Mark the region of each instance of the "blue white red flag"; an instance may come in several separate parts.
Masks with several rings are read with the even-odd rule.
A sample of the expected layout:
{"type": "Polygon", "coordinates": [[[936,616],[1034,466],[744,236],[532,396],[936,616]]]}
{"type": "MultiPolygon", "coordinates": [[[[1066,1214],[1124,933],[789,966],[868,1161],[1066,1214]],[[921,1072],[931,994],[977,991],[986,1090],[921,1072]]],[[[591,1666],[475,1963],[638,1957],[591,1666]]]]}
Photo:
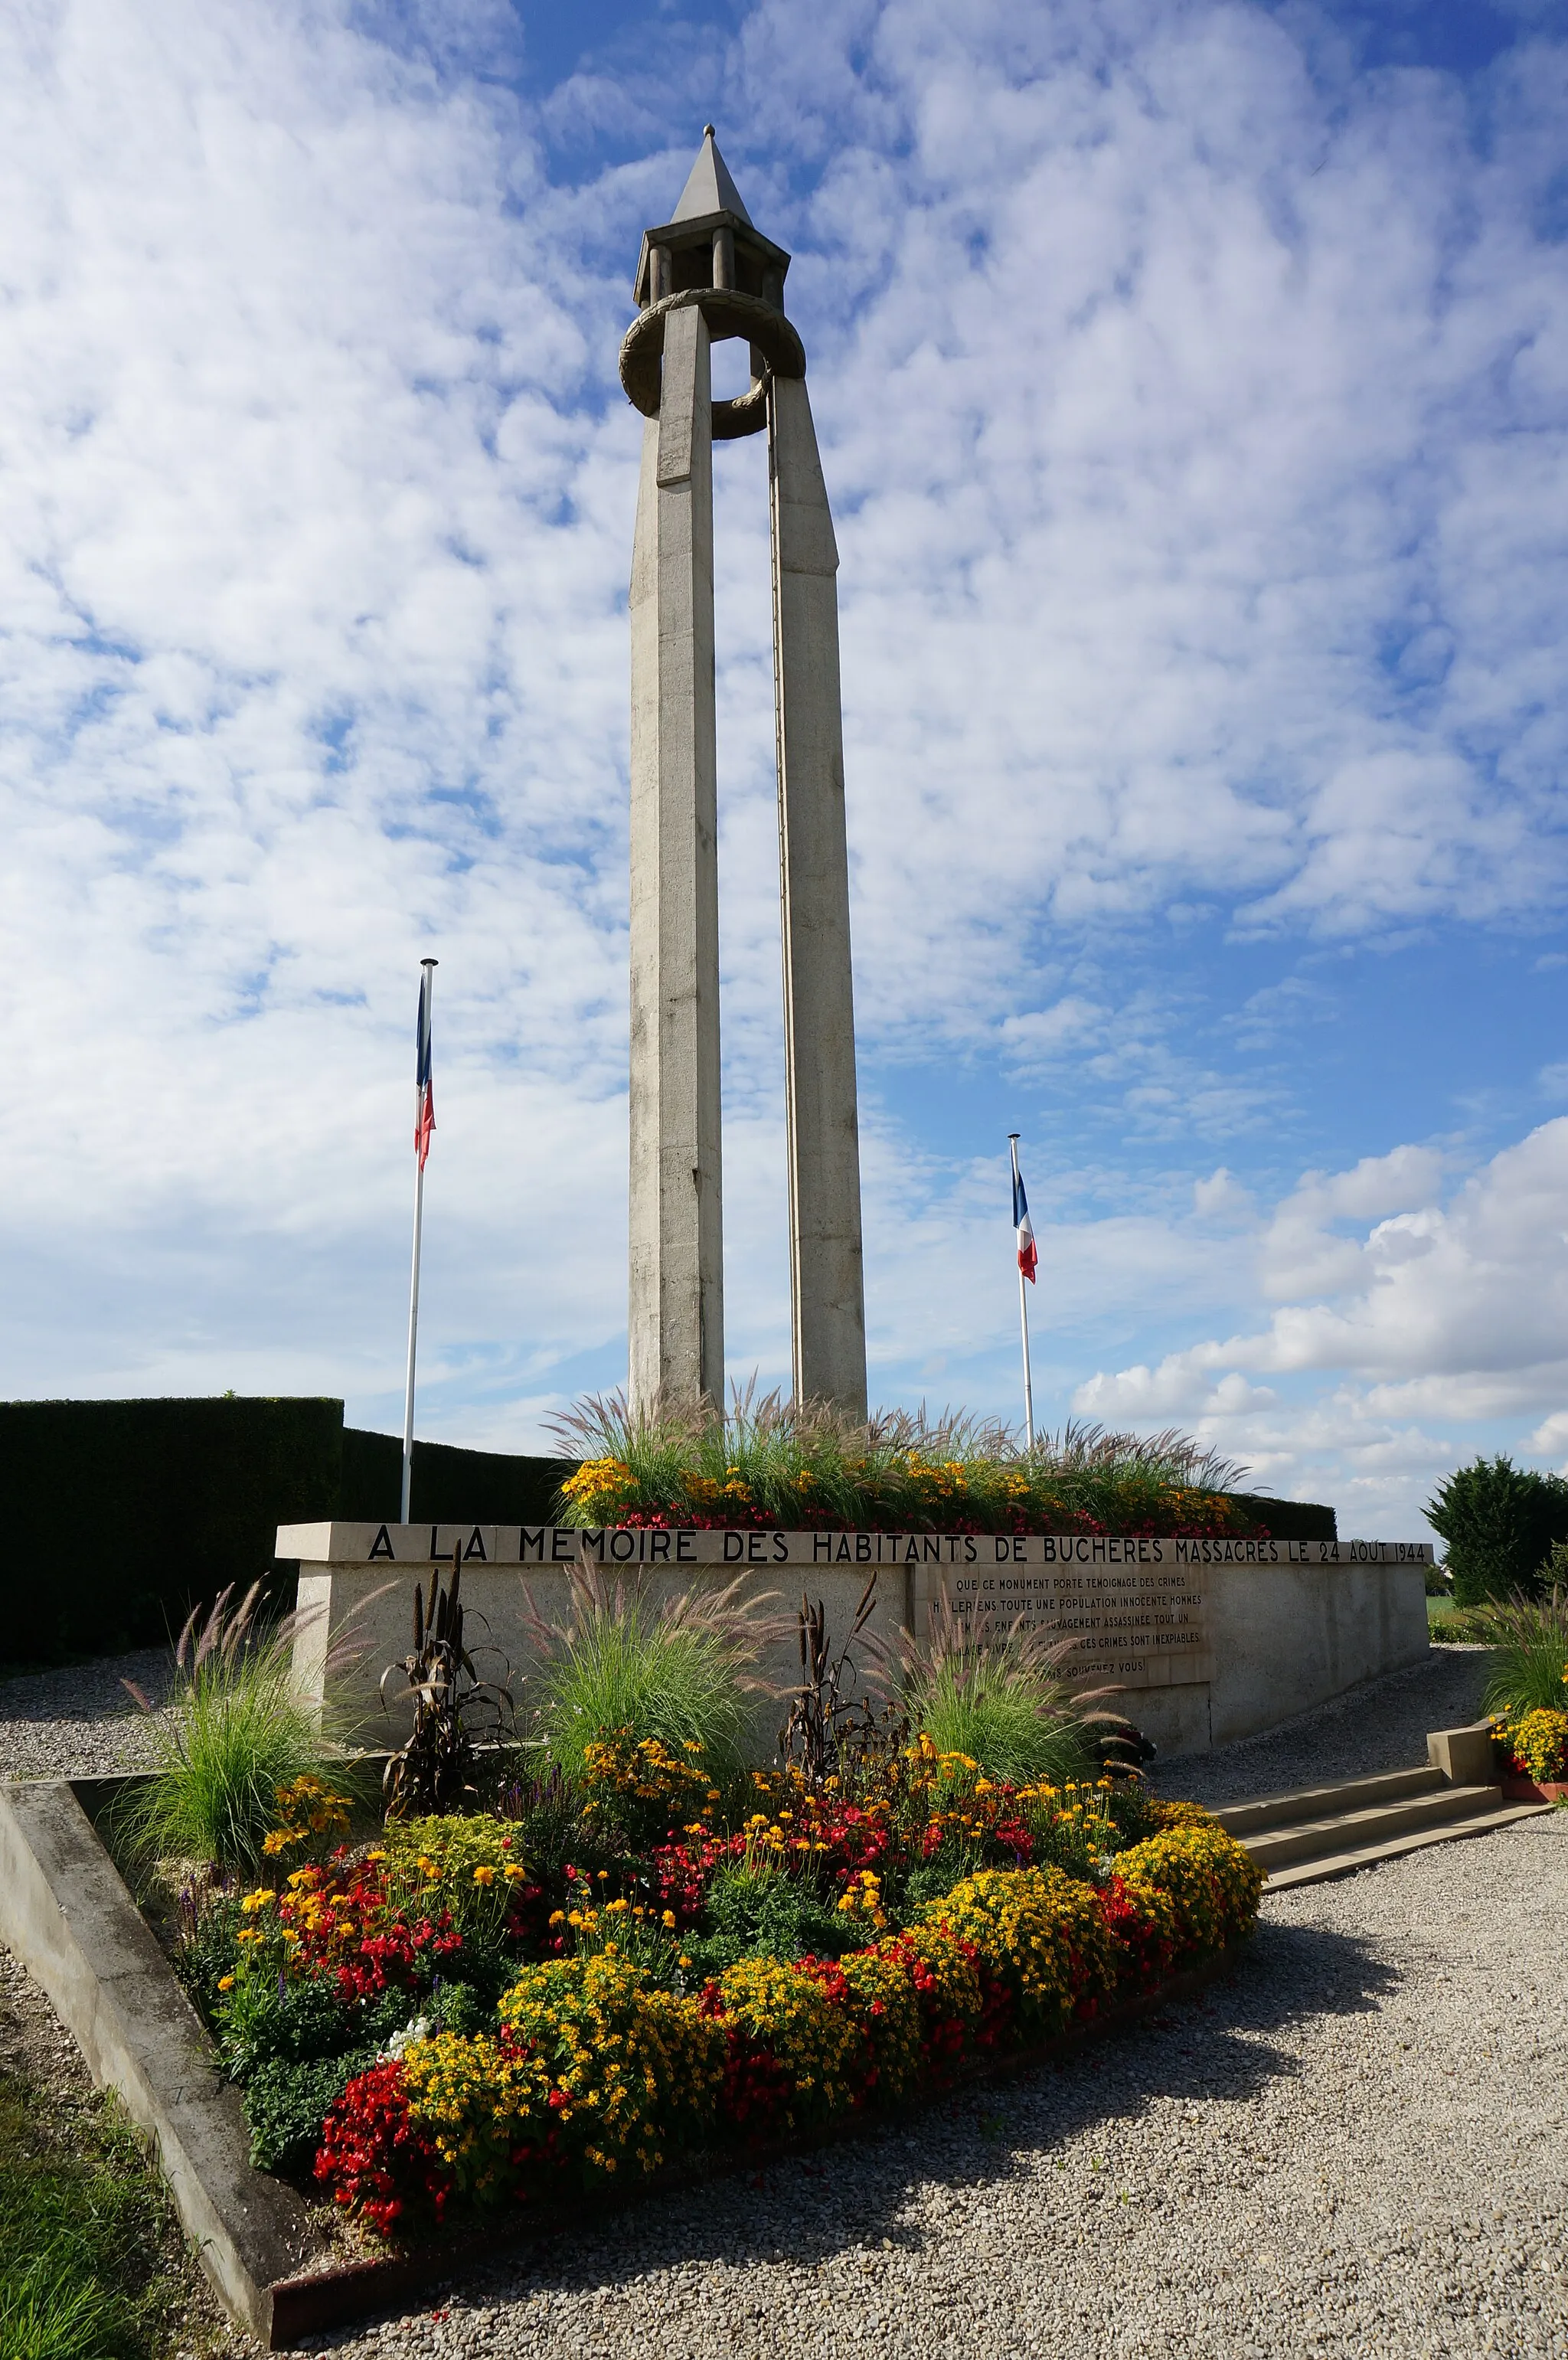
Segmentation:
{"type": "Polygon", "coordinates": [[[435,1123],[433,1102],[431,1010],[432,969],[428,964],[422,968],[417,1022],[416,1106],[414,1139],[420,1171],[424,1168],[435,1123]]]}
{"type": "Polygon", "coordinates": [[[1036,1240],[1029,1213],[1026,1192],[1019,1166],[1016,1140],[1012,1146],[1013,1221],[1017,1236],[1018,1265],[1022,1275],[1031,1284],[1035,1284],[1038,1258],[1036,1240]]]}

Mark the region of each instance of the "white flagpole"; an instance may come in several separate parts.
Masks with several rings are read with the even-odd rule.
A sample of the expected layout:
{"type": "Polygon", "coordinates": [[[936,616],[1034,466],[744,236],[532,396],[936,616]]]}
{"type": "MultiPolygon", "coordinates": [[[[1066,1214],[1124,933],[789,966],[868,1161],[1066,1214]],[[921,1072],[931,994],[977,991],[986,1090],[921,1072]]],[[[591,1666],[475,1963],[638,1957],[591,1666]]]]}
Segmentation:
{"type": "MultiPolygon", "coordinates": [[[[424,1158],[417,1150],[411,1273],[408,1323],[401,1492],[400,1523],[410,1522],[410,1511],[419,1296],[421,1245],[424,1158]]],[[[428,1022],[433,1010],[433,972],[438,962],[433,958],[422,959],[422,1015],[428,1022]]],[[[422,1115],[423,1081],[416,1077],[416,1133],[422,1115]]]]}
{"type": "MultiPolygon", "coordinates": [[[[1032,1389],[1025,1275],[1020,1262],[1018,1272],[1025,1407],[1026,1448],[1032,1453],[1034,1442],[1034,1431],[1032,1409],[1032,1389]]],[[[1016,1183],[1018,1177],[1018,1133],[1009,1134],[1013,1175],[1016,1183]]]]}

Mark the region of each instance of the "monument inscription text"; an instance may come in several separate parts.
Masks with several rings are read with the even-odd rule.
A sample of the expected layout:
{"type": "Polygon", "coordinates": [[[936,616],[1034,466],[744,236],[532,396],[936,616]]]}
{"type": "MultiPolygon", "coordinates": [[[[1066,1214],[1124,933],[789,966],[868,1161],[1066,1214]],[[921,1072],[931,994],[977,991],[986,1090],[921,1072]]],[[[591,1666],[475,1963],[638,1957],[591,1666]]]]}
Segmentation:
{"type": "MultiPolygon", "coordinates": [[[[984,1569],[954,1568],[939,1576],[941,1589],[956,1610],[985,1616],[993,1624],[1077,1641],[1063,1668],[1072,1684],[1083,1686],[1108,1682],[1140,1688],[1206,1680],[1210,1676],[1206,1586],[1202,1568],[1138,1561],[1130,1557],[1120,1563],[1007,1565],[984,1569]]],[[[923,1603],[934,1604],[937,1583],[932,1582],[923,1603]]]]}

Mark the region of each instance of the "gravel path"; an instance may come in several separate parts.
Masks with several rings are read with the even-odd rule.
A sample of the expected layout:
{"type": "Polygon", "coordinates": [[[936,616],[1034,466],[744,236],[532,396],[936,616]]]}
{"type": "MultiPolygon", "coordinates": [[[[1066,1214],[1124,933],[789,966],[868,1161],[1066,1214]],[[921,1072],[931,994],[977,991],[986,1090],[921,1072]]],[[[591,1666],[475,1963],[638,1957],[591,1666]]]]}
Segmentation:
{"type": "Polygon", "coordinates": [[[1170,1758],[1153,1765],[1151,1783],[1167,1795],[1186,1797],[1214,1808],[1342,1779],[1423,1765],[1427,1760],[1427,1732],[1466,1725],[1481,1718],[1481,1693],[1490,1661],[1490,1650],[1470,1646],[1437,1646],[1418,1665],[1365,1684],[1264,1734],[1203,1754],[1170,1758]]]}
{"type": "Polygon", "coordinates": [[[0,1683],[0,1776],[32,1778],[98,1775],[136,1768],[150,1759],[149,1732],[121,1681],[134,1679],[155,1703],[163,1700],[173,1681],[172,1655],[166,1646],[15,1678],[0,1683]]]}
{"type": "Polygon", "coordinates": [[[1568,1908],[1568,1814],[1557,1813],[1268,1901],[1258,1939],[1231,1985],[1055,2071],[934,2109],[906,2134],[880,2136],[793,2166],[637,2208],[604,2229],[557,2240],[528,2259],[474,2275],[411,2316],[336,2341],[355,2360],[458,2360],[459,2355],[604,2360],[644,2352],[686,2360],[897,2355],[898,2360],[1035,2360],[1041,2354],[1139,2360],[1411,2360],[1429,2355],[1568,2355],[1568,1989],[1562,1972],[1562,1929],[1568,1908]]]}

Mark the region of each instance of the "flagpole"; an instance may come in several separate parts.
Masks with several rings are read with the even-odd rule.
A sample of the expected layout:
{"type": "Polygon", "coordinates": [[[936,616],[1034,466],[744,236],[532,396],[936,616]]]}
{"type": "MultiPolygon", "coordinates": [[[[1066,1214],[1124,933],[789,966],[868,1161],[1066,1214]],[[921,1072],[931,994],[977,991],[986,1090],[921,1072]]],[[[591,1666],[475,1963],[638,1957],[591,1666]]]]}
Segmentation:
{"type": "MultiPolygon", "coordinates": [[[[1020,1261],[1018,1272],[1025,1407],[1026,1449],[1031,1453],[1035,1443],[1032,1407],[1032,1388],[1025,1273],[1020,1261]]],[[[1016,1185],[1019,1176],[1018,1144],[1020,1134],[1013,1133],[1009,1135],[1014,1182],[1016,1185]]]]}
{"type": "MultiPolygon", "coordinates": [[[[411,1273],[408,1322],[401,1489],[400,1523],[408,1524],[410,1515],[417,1339],[422,1226],[422,1205],[425,1156],[417,1148],[411,1273]]],[[[433,1007],[433,970],[439,962],[431,956],[421,960],[424,1012],[427,1019],[433,1007]]],[[[423,1110],[423,1082],[416,1078],[416,1131],[423,1110]]]]}

